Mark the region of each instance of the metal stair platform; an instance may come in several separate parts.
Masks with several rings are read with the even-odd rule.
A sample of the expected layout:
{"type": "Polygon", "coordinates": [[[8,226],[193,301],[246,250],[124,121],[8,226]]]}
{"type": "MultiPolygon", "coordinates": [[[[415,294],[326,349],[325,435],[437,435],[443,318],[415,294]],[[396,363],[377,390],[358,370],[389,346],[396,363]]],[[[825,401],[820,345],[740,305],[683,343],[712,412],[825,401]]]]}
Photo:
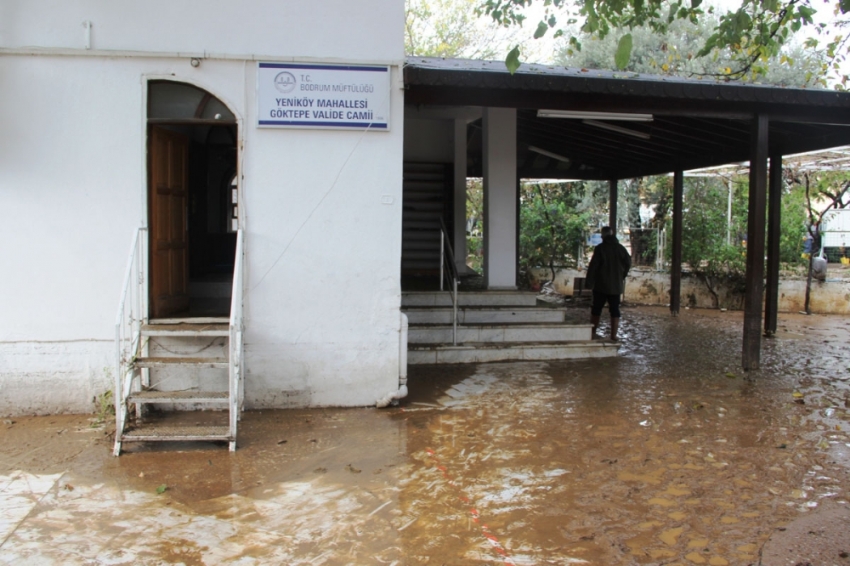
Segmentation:
{"type": "Polygon", "coordinates": [[[227,322],[221,323],[193,323],[186,322],[164,323],[160,321],[152,321],[151,323],[143,325],[141,329],[142,336],[182,336],[205,337],[225,337],[229,336],[229,326],[227,322]]]}
{"type": "Polygon", "coordinates": [[[186,365],[205,368],[221,368],[226,369],[228,366],[228,360],[224,358],[182,357],[142,357],[135,360],[136,367],[143,368],[150,368],[165,367],[179,365],[186,365]]]}
{"type": "Polygon", "coordinates": [[[233,439],[228,426],[211,426],[207,425],[189,426],[148,425],[143,427],[133,427],[124,432],[124,441],[232,441],[233,439]]]}
{"type": "Polygon", "coordinates": [[[162,391],[149,390],[133,392],[129,395],[128,402],[133,403],[147,403],[151,404],[160,403],[226,403],[228,400],[228,392],[224,391],[162,391]]]}

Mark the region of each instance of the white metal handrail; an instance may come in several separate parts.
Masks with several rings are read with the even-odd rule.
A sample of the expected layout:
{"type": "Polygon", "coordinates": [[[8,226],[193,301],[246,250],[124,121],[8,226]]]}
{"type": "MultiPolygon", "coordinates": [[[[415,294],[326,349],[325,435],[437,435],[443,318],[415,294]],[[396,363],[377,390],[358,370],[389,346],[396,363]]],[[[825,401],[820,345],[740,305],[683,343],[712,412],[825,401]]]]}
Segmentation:
{"type": "Polygon", "coordinates": [[[230,390],[229,403],[230,451],[235,451],[237,427],[244,400],[244,384],[242,372],[243,346],[243,262],[244,254],[243,231],[239,228],[237,235],[229,325],[229,386],[230,390]]]}
{"type": "Polygon", "coordinates": [[[140,370],[134,366],[134,360],[138,357],[143,346],[141,342],[141,328],[147,321],[147,294],[145,290],[145,269],[147,254],[147,228],[141,227],[135,232],[131,246],[123,283],[121,296],[115,323],[115,372],[113,398],[115,406],[116,425],[115,444],[115,455],[119,455],[122,436],[127,417],[128,407],[127,399],[131,392],[134,379],[141,376],[140,370]]]}
{"type": "Polygon", "coordinates": [[[451,285],[451,293],[453,309],[452,318],[452,325],[453,345],[457,345],[458,280],[458,273],[450,240],[448,236],[447,230],[442,218],[440,218],[440,291],[444,290],[444,280],[451,285]]]}

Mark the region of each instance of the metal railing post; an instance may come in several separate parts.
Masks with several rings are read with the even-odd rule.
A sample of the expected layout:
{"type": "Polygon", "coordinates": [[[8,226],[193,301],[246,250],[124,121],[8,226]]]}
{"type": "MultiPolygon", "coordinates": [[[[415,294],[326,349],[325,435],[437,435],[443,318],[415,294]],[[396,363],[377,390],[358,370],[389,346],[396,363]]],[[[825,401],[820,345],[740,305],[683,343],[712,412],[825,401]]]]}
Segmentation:
{"type": "Polygon", "coordinates": [[[440,291],[444,290],[444,276],[445,254],[445,233],[442,228],[442,224],[441,222],[440,241],[440,291]]]}
{"type": "Polygon", "coordinates": [[[458,282],[456,277],[453,281],[453,345],[457,347],[457,315],[458,305],[457,294],[457,290],[458,282]]]}

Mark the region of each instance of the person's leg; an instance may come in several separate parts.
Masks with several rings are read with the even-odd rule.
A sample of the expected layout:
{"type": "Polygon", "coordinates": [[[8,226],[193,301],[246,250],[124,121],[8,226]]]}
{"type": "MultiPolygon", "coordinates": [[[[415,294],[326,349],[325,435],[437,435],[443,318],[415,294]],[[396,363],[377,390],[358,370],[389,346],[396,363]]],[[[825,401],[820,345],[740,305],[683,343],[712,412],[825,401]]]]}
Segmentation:
{"type": "Polygon", "coordinates": [[[611,332],[610,336],[611,340],[616,341],[618,340],[618,331],[621,314],[620,309],[620,295],[611,295],[607,297],[608,300],[609,310],[611,317],[611,332]]]}
{"type": "Polygon", "coordinates": [[[592,331],[592,338],[596,338],[602,310],[605,304],[606,296],[595,292],[592,295],[591,317],[592,331]]]}

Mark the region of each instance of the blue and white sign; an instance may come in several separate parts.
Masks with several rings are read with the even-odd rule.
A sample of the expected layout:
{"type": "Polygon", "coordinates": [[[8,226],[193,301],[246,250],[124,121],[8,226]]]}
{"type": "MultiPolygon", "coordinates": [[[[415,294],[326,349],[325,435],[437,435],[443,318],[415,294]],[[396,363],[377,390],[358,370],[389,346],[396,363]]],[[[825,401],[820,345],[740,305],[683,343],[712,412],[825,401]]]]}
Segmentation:
{"type": "Polygon", "coordinates": [[[389,131],[391,69],[387,66],[368,66],[274,63],[259,62],[258,71],[258,127],[323,128],[389,131]]]}

